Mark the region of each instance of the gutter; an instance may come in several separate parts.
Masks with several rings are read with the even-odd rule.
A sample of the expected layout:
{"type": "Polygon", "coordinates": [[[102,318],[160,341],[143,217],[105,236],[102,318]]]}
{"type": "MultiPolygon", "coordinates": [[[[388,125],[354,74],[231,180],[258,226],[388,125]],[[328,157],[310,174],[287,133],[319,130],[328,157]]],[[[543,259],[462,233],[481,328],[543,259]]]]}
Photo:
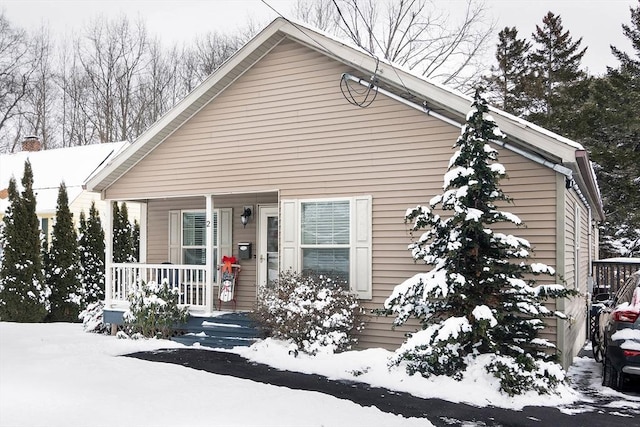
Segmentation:
{"type": "MultiPolygon", "coordinates": [[[[490,142],[523,156],[530,160],[549,168],[571,179],[573,173],[571,169],[559,164],[551,162],[538,155],[531,153],[504,141],[496,140],[491,139],[490,142]]],[[[445,122],[460,129],[463,127],[463,124],[431,110],[427,108],[414,103],[382,88],[378,87],[377,91],[395,100],[435,118],[445,122]]],[[[343,73],[341,78],[353,81],[365,87],[370,87],[371,83],[347,73],[343,73]]]]}
{"type": "MultiPolygon", "coordinates": [[[[495,140],[491,139],[490,142],[516,153],[530,160],[553,170],[558,173],[564,175],[567,181],[567,185],[574,189],[585,206],[590,209],[589,203],[573,178],[573,171],[569,168],[557,163],[551,162],[536,154],[524,150],[505,141],[495,140]]],[[[399,96],[378,86],[377,91],[407,106],[461,129],[463,124],[399,96]]],[[[371,87],[372,83],[347,73],[342,73],[342,79],[350,80],[366,87],[371,87]]],[[[583,156],[580,154],[585,150],[576,150],[576,156],[579,168],[583,156]]]]}

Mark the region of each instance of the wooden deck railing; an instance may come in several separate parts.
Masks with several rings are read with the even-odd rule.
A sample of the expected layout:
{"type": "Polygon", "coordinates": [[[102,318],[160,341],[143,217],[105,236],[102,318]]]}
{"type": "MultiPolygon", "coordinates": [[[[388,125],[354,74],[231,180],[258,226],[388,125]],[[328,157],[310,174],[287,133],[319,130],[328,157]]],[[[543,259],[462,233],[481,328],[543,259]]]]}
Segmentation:
{"type": "Polygon", "coordinates": [[[205,266],[189,265],[157,264],[117,263],[112,263],[111,268],[111,277],[110,290],[107,294],[108,304],[113,305],[127,305],[129,295],[134,286],[140,279],[146,283],[153,282],[160,283],[165,279],[170,286],[178,288],[179,294],[179,304],[189,306],[194,309],[206,309],[208,300],[210,302],[212,289],[207,288],[207,272],[205,266]]]}
{"type": "Polygon", "coordinates": [[[594,284],[593,295],[603,294],[607,293],[613,295],[626,280],[630,276],[635,272],[640,270],[640,258],[613,258],[609,259],[599,260],[591,262],[593,266],[594,284]]]}

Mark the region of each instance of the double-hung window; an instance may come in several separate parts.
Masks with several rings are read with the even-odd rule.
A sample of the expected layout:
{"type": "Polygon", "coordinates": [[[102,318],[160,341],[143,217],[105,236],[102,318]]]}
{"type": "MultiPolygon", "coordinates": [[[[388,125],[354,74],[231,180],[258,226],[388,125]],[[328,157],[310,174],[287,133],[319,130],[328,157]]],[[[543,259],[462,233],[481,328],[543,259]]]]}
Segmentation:
{"type": "Polygon", "coordinates": [[[338,200],[334,201],[317,201],[301,202],[301,242],[300,246],[302,253],[302,271],[338,277],[348,282],[350,273],[350,202],[346,200],[338,200]]]}
{"type": "MultiPolygon", "coordinates": [[[[205,211],[182,211],[182,238],[181,245],[182,263],[192,265],[206,265],[206,253],[207,223],[205,211]]],[[[213,249],[216,250],[217,234],[217,215],[215,211],[213,214],[213,230],[214,234],[213,249]]],[[[214,251],[213,260],[217,259],[217,255],[214,251]]]]}
{"type": "Polygon", "coordinates": [[[348,284],[349,289],[361,298],[371,298],[371,196],[358,196],[345,198],[302,200],[282,200],[281,210],[282,228],[282,270],[291,270],[299,272],[321,274],[344,279],[348,284]]]}
{"type": "Polygon", "coordinates": [[[212,273],[212,280],[216,282],[217,274],[217,267],[222,256],[231,255],[232,245],[232,208],[220,208],[212,210],[209,220],[205,210],[169,210],[169,261],[174,264],[199,265],[207,265],[207,256],[211,257],[212,273]],[[213,240],[210,245],[207,245],[208,227],[212,227],[213,240]],[[207,246],[211,247],[211,253],[207,254],[207,246]]]}

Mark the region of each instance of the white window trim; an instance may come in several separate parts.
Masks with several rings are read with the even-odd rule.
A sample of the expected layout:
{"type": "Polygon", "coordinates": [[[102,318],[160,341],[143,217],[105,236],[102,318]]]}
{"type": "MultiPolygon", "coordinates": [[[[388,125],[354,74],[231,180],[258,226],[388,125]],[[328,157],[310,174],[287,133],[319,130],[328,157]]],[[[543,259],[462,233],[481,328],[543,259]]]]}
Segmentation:
{"type": "Polygon", "coordinates": [[[207,221],[209,221],[206,216],[206,210],[198,209],[186,209],[180,211],[180,260],[182,265],[184,262],[184,249],[204,249],[205,254],[208,258],[209,254],[206,254],[207,249],[207,245],[206,240],[207,239],[206,226],[207,221]],[[205,241],[204,245],[185,245],[184,238],[184,214],[188,214],[191,213],[200,213],[204,215],[205,221],[205,228],[204,233],[205,237],[205,241]]]}
{"type": "MultiPolygon", "coordinates": [[[[206,210],[200,209],[184,209],[179,211],[179,222],[180,244],[179,250],[180,258],[179,262],[183,265],[184,261],[183,250],[187,249],[207,249],[207,244],[201,245],[184,245],[184,222],[183,218],[185,213],[203,213],[205,217],[205,227],[207,222],[212,220],[206,218],[206,210]]],[[[218,218],[217,222],[216,241],[211,243],[211,248],[220,250],[220,236],[221,230],[220,213],[220,209],[213,209],[211,213],[218,218]]],[[[221,256],[218,253],[218,258],[221,256]]]]}
{"type": "Polygon", "coordinates": [[[286,222],[291,222],[295,227],[295,231],[285,230],[281,231],[281,250],[283,254],[281,258],[281,270],[292,269],[297,272],[302,266],[302,249],[306,247],[321,248],[328,248],[349,247],[349,281],[350,291],[357,295],[359,299],[372,299],[372,198],[369,194],[365,196],[314,198],[281,200],[281,212],[283,228],[286,222]],[[335,201],[349,201],[349,245],[338,244],[334,245],[302,245],[302,203],[333,202],[335,201]],[[366,215],[366,219],[358,221],[360,215],[366,215]]]}

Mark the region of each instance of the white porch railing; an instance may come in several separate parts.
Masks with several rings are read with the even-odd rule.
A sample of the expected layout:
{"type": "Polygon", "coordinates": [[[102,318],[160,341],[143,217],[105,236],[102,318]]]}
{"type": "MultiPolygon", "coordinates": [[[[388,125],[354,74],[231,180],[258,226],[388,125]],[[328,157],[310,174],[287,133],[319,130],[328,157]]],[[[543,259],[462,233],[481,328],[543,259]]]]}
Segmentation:
{"type": "Polygon", "coordinates": [[[150,264],[128,263],[112,263],[111,268],[111,283],[106,285],[110,288],[107,288],[107,307],[128,306],[128,296],[139,278],[146,283],[153,282],[159,283],[166,279],[170,285],[179,289],[178,303],[189,307],[195,311],[204,311],[209,310],[213,301],[212,297],[215,284],[212,282],[211,286],[207,286],[207,275],[206,266],[196,265],[150,264]]]}

